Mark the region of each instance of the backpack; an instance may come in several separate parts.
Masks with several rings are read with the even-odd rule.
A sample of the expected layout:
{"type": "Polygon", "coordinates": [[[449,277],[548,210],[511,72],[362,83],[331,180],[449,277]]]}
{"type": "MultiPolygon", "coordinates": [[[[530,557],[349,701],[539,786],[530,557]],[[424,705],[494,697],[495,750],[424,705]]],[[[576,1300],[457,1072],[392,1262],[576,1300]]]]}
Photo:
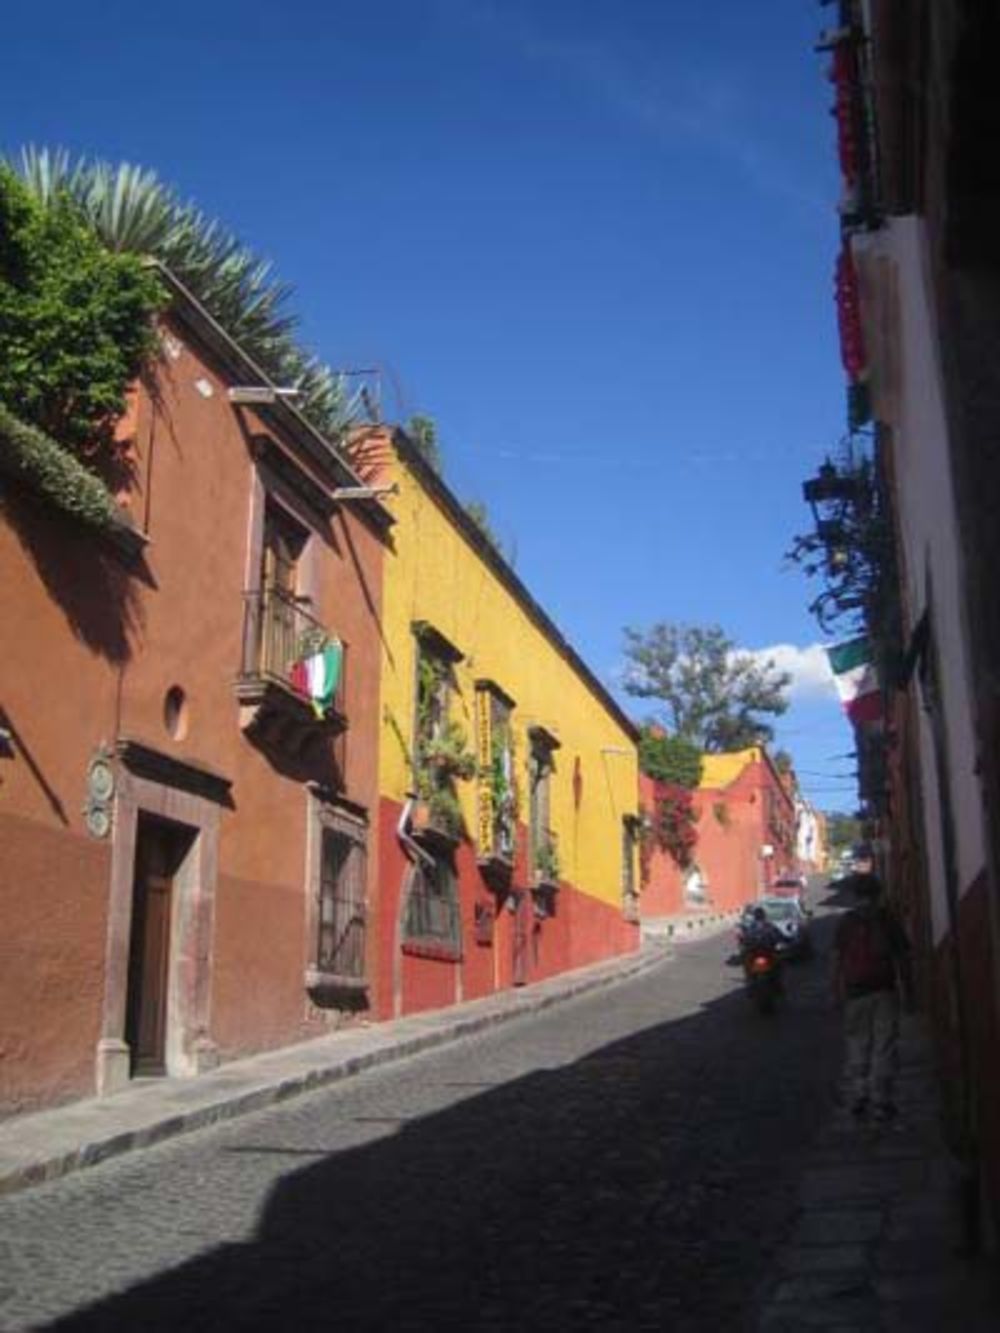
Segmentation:
{"type": "Polygon", "coordinates": [[[864,994],[894,988],[896,973],[893,944],[888,928],[880,913],[852,913],[844,920],[840,943],[840,965],[847,994],[864,994]]]}

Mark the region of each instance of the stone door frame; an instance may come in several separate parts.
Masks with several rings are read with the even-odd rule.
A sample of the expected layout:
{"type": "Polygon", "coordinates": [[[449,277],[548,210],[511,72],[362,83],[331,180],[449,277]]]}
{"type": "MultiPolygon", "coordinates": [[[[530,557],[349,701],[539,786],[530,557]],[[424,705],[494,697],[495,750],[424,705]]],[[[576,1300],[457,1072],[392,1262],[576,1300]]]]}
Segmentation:
{"type": "Polygon", "coordinates": [[[141,813],[183,826],[191,835],[191,842],[175,876],[171,926],[165,1064],[167,1077],[190,1077],[218,1064],[218,1050],[210,1035],[210,1005],[214,939],[215,894],[218,874],[218,841],[221,807],[229,803],[227,778],[125,739],[116,745],[116,774],[101,1033],[96,1050],[96,1085],[99,1096],[119,1091],[130,1084],[130,1051],[125,1034],[137,832],[141,813]]]}

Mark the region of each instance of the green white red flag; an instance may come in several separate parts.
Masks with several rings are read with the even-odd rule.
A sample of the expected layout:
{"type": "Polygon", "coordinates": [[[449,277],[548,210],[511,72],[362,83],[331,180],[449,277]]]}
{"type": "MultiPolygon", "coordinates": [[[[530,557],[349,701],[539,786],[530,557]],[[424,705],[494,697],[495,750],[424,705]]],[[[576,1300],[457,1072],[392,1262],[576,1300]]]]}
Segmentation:
{"type": "Polygon", "coordinates": [[[881,691],[868,637],[860,637],[830,647],[826,650],[841,702],[850,721],[855,724],[880,720],[883,712],[881,691]]]}

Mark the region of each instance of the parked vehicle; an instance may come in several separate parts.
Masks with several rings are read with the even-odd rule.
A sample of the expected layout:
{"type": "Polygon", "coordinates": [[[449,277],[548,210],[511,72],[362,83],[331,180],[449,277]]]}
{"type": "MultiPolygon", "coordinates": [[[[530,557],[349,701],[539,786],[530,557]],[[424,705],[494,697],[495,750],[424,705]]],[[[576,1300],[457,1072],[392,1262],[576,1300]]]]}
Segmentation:
{"type": "Polygon", "coordinates": [[[802,896],[807,886],[806,876],[800,875],[786,874],[778,877],[771,887],[771,891],[774,896],[802,896]]]}
{"type": "Polygon", "coordinates": [[[786,958],[809,958],[813,951],[810,933],[810,916],[799,898],[769,896],[761,899],[757,905],[763,908],[768,920],[775,925],[783,938],[783,943],[779,945],[779,953],[786,958]]]}

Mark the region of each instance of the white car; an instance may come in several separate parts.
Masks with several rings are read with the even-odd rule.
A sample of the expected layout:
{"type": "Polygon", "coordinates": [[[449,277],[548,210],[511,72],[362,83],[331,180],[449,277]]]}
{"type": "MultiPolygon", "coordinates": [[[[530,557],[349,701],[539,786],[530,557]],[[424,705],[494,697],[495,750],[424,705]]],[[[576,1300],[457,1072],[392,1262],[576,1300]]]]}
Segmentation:
{"type": "Polygon", "coordinates": [[[762,907],[769,921],[773,923],[785,938],[785,945],[778,951],[788,958],[807,958],[811,956],[813,949],[809,931],[809,915],[798,896],[787,895],[762,897],[755,906],[762,907]]]}

